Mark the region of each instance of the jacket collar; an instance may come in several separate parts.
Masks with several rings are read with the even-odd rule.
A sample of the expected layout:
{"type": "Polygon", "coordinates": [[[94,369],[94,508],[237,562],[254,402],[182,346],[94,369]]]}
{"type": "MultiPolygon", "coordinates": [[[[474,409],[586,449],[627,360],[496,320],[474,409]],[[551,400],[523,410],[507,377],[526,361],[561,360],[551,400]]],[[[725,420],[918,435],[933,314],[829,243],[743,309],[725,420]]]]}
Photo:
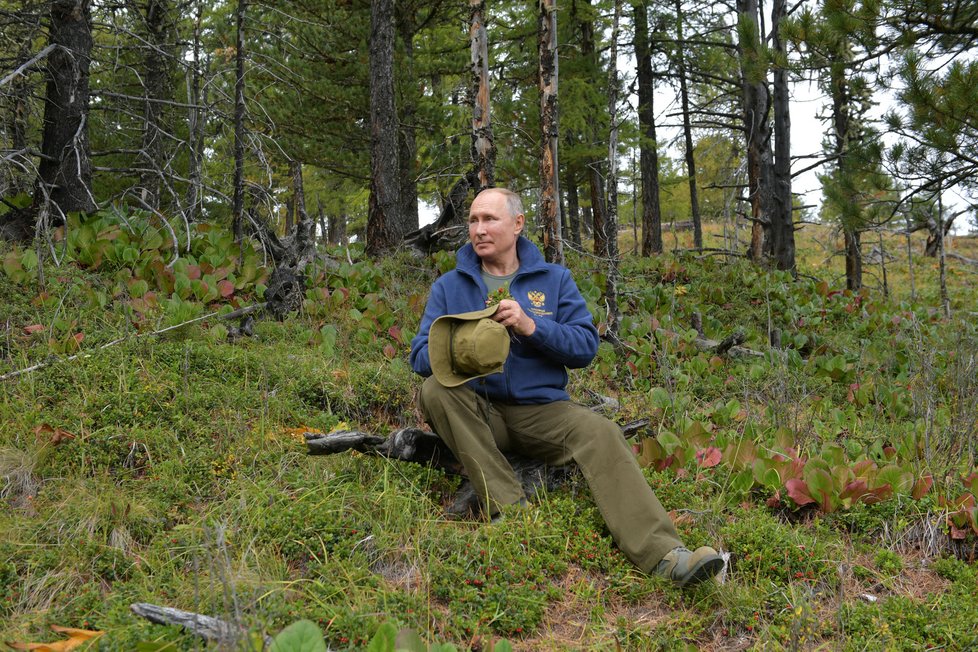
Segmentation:
{"type": "MultiPolygon", "coordinates": [[[[517,253],[520,264],[518,275],[542,269],[545,265],[545,260],[539,249],[526,237],[521,235],[517,242],[517,253]]],[[[456,265],[459,270],[464,271],[476,277],[480,276],[480,261],[471,244],[467,243],[456,253],[456,265]]]]}

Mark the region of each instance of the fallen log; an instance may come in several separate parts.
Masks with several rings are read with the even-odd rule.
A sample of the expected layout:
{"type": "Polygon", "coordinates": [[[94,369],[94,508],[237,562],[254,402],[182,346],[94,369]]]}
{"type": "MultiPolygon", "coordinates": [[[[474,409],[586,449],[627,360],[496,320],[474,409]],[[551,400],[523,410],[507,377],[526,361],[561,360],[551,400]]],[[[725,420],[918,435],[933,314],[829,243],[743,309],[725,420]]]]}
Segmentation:
{"type": "MultiPolygon", "coordinates": [[[[195,635],[208,641],[226,645],[241,641],[248,633],[247,628],[218,618],[174,608],[145,603],[134,603],[129,607],[133,613],[156,624],[169,625],[176,625],[195,635]]],[[[271,640],[266,637],[266,644],[270,644],[271,640]]]]}
{"type": "MultiPolygon", "coordinates": [[[[352,450],[362,453],[430,466],[452,475],[465,476],[463,466],[443,441],[434,433],[416,428],[401,428],[386,438],[359,431],[347,430],[324,434],[308,432],[303,434],[309,455],[329,455],[352,450]]],[[[580,473],[576,465],[552,466],[542,462],[513,454],[505,454],[522,485],[525,493],[531,499],[543,490],[551,491],[568,482],[580,473]]],[[[481,504],[470,482],[465,478],[446,510],[447,515],[458,517],[477,517],[481,515],[481,504]]],[[[628,438],[649,425],[649,419],[640,419],[621,426],[623,435],[628,438]]],[[[602,403],[598,408],[605,408],[607,403],[602,403]]]]}

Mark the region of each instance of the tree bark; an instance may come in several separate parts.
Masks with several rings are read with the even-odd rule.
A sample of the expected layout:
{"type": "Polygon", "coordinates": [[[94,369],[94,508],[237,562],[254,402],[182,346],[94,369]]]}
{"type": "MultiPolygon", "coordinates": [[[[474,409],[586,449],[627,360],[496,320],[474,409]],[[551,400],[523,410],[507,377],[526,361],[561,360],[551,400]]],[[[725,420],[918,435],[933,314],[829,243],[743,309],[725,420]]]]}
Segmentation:
{"type": "Polygon", "coordinates": [[[393,0],[371,0],[370,66],[371,162],[371,173],[366,242],[367,253],[371,256],[379,256],[390,252],[404,235],[395,231],[400,224],[399,171],[397,147],[397,120],[394,98],[393,57],[394,52],[393,13],[393,0]]]}
{"type": "MultiPolygon", "coordinates": [[[[774,133],[774,159],[773,174],[774,190],[773,194],[774,204],[770,217],[771,226],[770,231],[771,247],[774,264],[779,269],[796,273],[792,191],[791,187],[790,150],[790,101],[786,68],[779,62],[774,66],[773,89],[774,133]]],[[[786,51],[780,35],[780,26],[786,11],[786,0],[774,0],[772,8],[773,40],[773,49],[786,61],[786,51]]]]}
{"type": "Polygon", "coordinates": [[[692,133],[688,86],[687,82],[685,58],[685,45],[683,31],[683,23],[682,0],[676,0],[677,38],[677,62],[680,90],[683,121],[683,131],[685,147],[685,158],[689,185],[691,217],[694,227],[694,247],[699,250],[703,247],[701,218],[699,208],[694,147],[692,133]]]}
{"type": "Polygon", "coordinates": [[[610,121],[608,156],[608,208],[606,225],[607,245],[607,274],[605,292],[608,320],[608,333],[614,342],[618,340],[621,315],[617,300],[620,271],[619,266],[618,229],[618,167],[617,163],[618,127],[618,78],[617,65],[620,10],[620,0],[614,0],[609,62],[609,80],[608,109],[610,121]]]}
{"type": "Polygon", "coordinates": [[[541,184],[539,216],[543,232],[543,250],[545,259],[550,263],[564,264],[559,197],[558,159],[559,124],[558,119],[558,69],[556,0],[539,0],[539,67],[541,146],[540,174],[541,184]]]}
{"type": "Polygon", "coordinates": [[[91,169],[88,116],[89,110],[89,71],[93,41],[91,27],[90,0],[57,0],[51,3],[50,18],[50,43],[57,46],[47,57],[47,82],[43,119],[42,156],[39,171],[41,187],[35,197],[35,204],[44,203],[46,194],[60,215],[73,211],[92,211],[96,207],[91,191],[91,169]]]}
{"type": "Polygon", "coordinates": [[[142,190],[142,200],[155,211],[160,207],[160,193],[163,171],[166,166],[165,157],[162,100],[172,100],[171,84],[172,60],[170,55],[172,22],[170,18],[171,7],[168,0],[147,0],[142,8],[131,6],[131,10],[140,13],[145,39],[143,61],[144,119],[141,148],[141,157],[143,161],[139,175],[139,184],[142,190]]]}
{"type": "Polygon", "coordinates": [[[652,63],[652,49],[648,23],[648,9],[644,0],[634,6],[635,36],[635,44],[637,65],[638,111],[640,137],[640,165],[642,196],[642,255],[661,254],[663,250],[656,128],[653,99],[654,95],[654,73],[652,63]]]}
{"type": "Polygon", "coordinates": [[[485,23],[485,0],[470,0],[470,54],[473,104],[472,109],[472,159],[478,173],[478,184],[476,194],[486,188],[495,187],[495,164],[497,151],[494,141],[491,122],[488,47],[488,41],[485,23]]]}
{"type": "Polygon", "coordinates": [[[236,71],[235,94],[234,123],[234,172],[232,210],[232,228],[235,241],[240,243],[243,238],[243,218],[245,189],[244,184],[244,158],[245,82],[244,78],[245,70],[245,54],[244,25],[247,8],[247,0],[238,0],[236,11],[236,71]]]}
{"type": "Polygon", "coordinates": [[[202,106],[201,77],[201,29],[203,9],[203,0],[197,0],[194,24],[192,51],[193,57],[187,70],[188,82],[188,183],[186,199],[186,216],[188,222],[195,222],[199,214],[202,191],[201,164],[203,152],[203,127],[205,120],[205,113],[197,107],[202,106]]]}
{"type": "MultiPolygon", "coordinates": [[[[607,257],[607,240],[605,228],[605,207],[604,186],[601,174],[601,161],[596,158],[590,157],[584,161],[586,179],[589,187],[590,203],[590,219],[593,242],[593,251],[596,256],[607,257]]],[[[580,21],[581,39],[581,56],[590,61],[591,67],[596,73],[600,69],[598,56],[595,43],[594,26],[590,14],[580,21]]],[[[593,110],[587,118],[588,136],[593,143],[601,138],[593,110]]],[[[584,0],[584,5],[590,5],[590,0],[584,0]]]]}
{"type": "Polygon", "coordinates": [[[416,132],[418,85],[415,75],[415,60],[414,39],[418,29],[415,17],[415,7],[408,3],[398,5],[398,19],[397,23],[401,37],[406,69],[405,79],[400,96],[400,132],[399,151],[400,199],[402,225],[394,231],[404,234],[414,231],[419,228],[419,204],[417,178],[418,158],[416,132]]]}
{"type": "Polygon", "coordinates": [[[578,178],[576,172],[576,168],[572,166],[566,170],[567,178],[567,195],[568,221],[571,239],[574,246],[580,248],[581,244],[581,214],[579,201],[578,184],[578,178]]]}
{"type": "Polygon", "coordinates": [[[845,258],[846,280],[847,289],[854,291],[860,290],[862,286],[862,266],[861,243],[861,232],[857,229],[844,226],[843,229],[845,248],[845,258]]]}
{"type": "Polygon", "coordinates": [[[770,181],[772,160],[768,115],[770,107],[769,91],[766,82],[766,66],[760,52],[760,40],[758,24],[758,0],[737,0],[738,20],[738,32],[741,36],[738,45],[742,82],[742,97],[743,119],[747,137],[748,198],[751,206],[752,227],[749,257],[756,263],[761,263],[764,255],[764,233],[770,224],[769,209],[772,190],[770,181]]]}

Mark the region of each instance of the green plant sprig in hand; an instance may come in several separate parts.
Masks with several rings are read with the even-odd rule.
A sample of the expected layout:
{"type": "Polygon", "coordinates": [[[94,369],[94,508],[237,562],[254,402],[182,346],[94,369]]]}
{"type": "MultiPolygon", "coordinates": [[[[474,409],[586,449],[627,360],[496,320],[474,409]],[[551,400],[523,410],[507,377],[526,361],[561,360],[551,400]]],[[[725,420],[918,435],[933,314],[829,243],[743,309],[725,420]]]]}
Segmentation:
{"type": "Polygon", "coordinates": [[[485,302],[486,307],[498,305],[503,300],[512,300],[514,299],[510,293],[507,286],[503,285],[494,291],[490,292],[485,302]]]}

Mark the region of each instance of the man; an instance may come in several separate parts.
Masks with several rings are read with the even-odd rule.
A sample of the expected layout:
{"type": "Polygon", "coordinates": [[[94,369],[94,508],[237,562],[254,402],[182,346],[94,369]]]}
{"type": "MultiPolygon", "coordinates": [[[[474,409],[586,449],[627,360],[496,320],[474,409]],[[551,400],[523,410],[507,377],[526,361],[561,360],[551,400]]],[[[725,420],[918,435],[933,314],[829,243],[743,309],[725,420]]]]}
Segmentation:
{"type": "Polygon", "coordinates": [[[599,336],[585,302],[566,267],[546,263],[538,248],[521,235],[525,220],[519,196],[510,191],[496,188],[483,190],[474,200],[469,211],[469,242],[458,251],[456,268],[434,282],[417,336],[412,341],[410,361],[414,370],[425,378],[418,401],[427,421],[463,464],[488,516],[496,515],[504,505],[525,502],[524,490],[503,453],[512,452],[555,465],[577,462],[614,539],[629,559],[643,571],[663,575],[684,586],[714,577],[723,567],[723,559],[709,546],[691,552],[684,548],[669,518],[644,477],[617,424],[571,400],[566,392],[567,368],[581,368],[590,363],[598,350],[599,336]],[[500,373],[495,360],[480,370],[459,373],[431,368],[433,363],[454,355],[454,325],[467,324],[489,312],[492,321],[508,329],[509,347],[494,347],[505,362],[500,373]],[[508,297],[501,300],[494,311],[486,309],[487,298],[501,287],[508,288],[508,297]]]}

